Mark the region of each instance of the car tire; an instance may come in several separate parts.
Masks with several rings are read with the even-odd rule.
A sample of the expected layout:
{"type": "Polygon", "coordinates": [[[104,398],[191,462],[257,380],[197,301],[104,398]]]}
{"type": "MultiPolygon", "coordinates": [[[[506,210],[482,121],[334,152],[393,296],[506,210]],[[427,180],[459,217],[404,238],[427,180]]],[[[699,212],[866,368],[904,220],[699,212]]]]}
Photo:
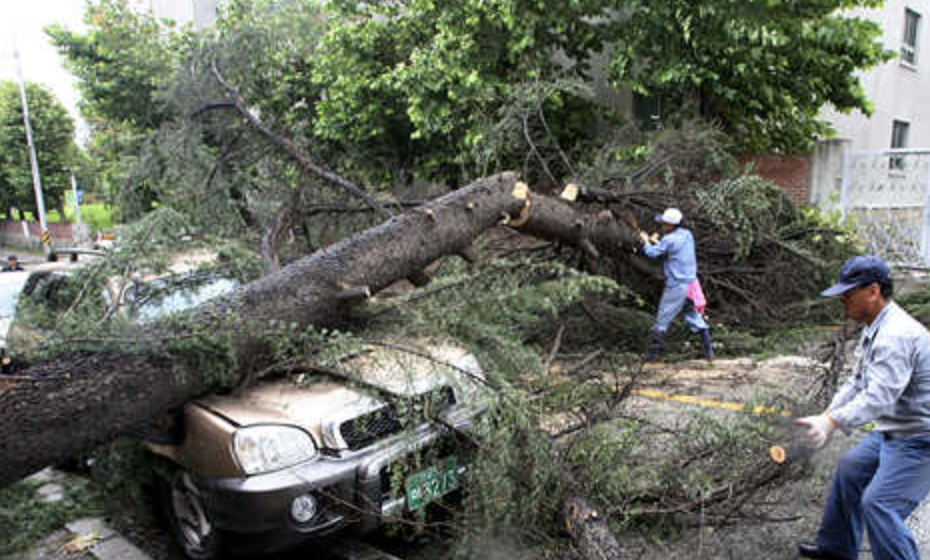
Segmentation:
{"type": "Polygon", "coordinates": [[[159,499],[170,532],[174,540],[181,548],[186,556],[193,560],[213,560],[221,557],[224,541],[222,532],[217,529],[204,504],[200,491],[193,482],[189,473],[182,468],[175,468],[166,477],[158,477],[159,499]]]}

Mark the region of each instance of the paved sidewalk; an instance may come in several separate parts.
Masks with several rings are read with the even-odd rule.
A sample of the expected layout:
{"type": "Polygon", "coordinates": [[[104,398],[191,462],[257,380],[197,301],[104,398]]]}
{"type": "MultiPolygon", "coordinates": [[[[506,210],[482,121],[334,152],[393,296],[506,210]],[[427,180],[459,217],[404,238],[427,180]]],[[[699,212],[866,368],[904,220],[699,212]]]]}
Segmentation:
{"type": "Polygon", "coordinates": [[[86,546],[85,551],[98,560],[152,560],[149,556],[110,527],[106,523],[101,517],[91,517],[77,520],[67,524],[66,529],[75,536],[71,542],[86,546]]]}
{"type": "MultiPolygon", "coordinates": [[[[26,553],[9,556],[9,560],[152,560],[150,556],[134,545],[107,524],[102,517],[87,517],[67,523],[64,529],[55,531],[41,539],[26,553]]],[[[47,503],[55,503],[65,498],[64,485],[68,484],[69,475],[51,468],[47,468],[29,477],[31,481],[42,485],[37,489],[38,497],[47,503]]]]}

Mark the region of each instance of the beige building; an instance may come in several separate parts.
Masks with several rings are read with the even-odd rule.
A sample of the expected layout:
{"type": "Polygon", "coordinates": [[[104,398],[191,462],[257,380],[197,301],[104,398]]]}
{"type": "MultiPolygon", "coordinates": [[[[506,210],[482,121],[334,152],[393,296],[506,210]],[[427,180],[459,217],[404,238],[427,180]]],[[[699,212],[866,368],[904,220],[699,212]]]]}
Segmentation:
{"type": "Polygon", "coordinates": [[[856,10],[850,15],[871,19],[881,25],[883,45],[896,53],[895,58],[860,75],[861,83],[874,108],[870,118],[857,111],[846,115],[827,109],[821,114],[835,126],[837,137],[820,142],[812,161],[810,201],[823,208],[840,210],[842,216],[852,218],[869,252],[880,255],[895,264],[930,266],[930,100],[930,54],[926,47],[926,21],[930,14],[930,0],[888,0],[880,9],[856,10]]]}
{"type": "Polygon", "coordinates": [[[930,53],[925,46],[927,19],[930,15],[930,0],[887,0],[880,9],[858,10],[851,14],[878,22],[883,30],[882,41],[887,48],[898,53],[896,58],[861,75],[861,81],[866,94],[873,103],[874,112],[870,119],[858,111],[845,115],[829,109],[823,113],[836,127],[838,138],[850,141],[852,150],[876,150],[907,147],[930,147],[930,53]]]}
{"type": "Polygon", "coordinates": [[[222,0],[146,0],[149,8],[155,16],[174,20],[179,23],[193,23],[196,29],[200,29],[212,25],[216,18],[218,6],[222,0]]]}

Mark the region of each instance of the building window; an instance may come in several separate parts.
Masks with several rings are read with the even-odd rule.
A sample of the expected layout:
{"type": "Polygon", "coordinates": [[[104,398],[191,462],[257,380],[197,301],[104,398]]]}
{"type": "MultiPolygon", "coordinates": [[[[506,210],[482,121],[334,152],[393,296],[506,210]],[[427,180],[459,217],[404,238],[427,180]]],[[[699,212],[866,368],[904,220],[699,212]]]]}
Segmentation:
{"type": "MultiPolygon", "coordinates": [[[[909,123],[904,121],[894,120],[892,129],[891,148],[893,149],[906,148],[909,129],[909,123]]],[[[889,168],[893,170],[904,170],[904,158],[900,156],[892,156],[889,160],[889,168]]]]}
{"type": "Polygon", "coordinates": [[[919,25],[921,16],[916,12],[909,9],[905,9],[905,22],[903,38],[901,49],[901,57],[904,62],[916,66],[917,58],[919,25]]]}
{"type": "Polygon", "coordinates": [[[662,111],[663,107],[662,98],[657,96],[645,96],[638,94],[634,94],[633,99],[633,111],[635,119],[642,130],[649,131],[657,130],[661,128],[663,116],[662,111]]]}

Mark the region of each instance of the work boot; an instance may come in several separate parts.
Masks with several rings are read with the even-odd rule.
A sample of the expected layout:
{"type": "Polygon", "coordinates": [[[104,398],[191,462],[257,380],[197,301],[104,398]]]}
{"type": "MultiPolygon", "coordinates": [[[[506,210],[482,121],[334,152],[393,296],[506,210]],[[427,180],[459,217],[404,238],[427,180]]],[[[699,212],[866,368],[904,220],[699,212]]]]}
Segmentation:
{"type": "Polygon", "coordinates": [[[714,354],[711,337],[710,336],[709,328],[705,328],[700,330],[701,339],[706,359],[709,360],[714,360],[714,354]]]}
{"type": "Polygon", "coordinates": [[[651,339],[648,346],[647,353],[645,357],[645,362],[658,362],[662,346],[663,346],[665,333],[661,331],[651,330],[651,339]]]}

